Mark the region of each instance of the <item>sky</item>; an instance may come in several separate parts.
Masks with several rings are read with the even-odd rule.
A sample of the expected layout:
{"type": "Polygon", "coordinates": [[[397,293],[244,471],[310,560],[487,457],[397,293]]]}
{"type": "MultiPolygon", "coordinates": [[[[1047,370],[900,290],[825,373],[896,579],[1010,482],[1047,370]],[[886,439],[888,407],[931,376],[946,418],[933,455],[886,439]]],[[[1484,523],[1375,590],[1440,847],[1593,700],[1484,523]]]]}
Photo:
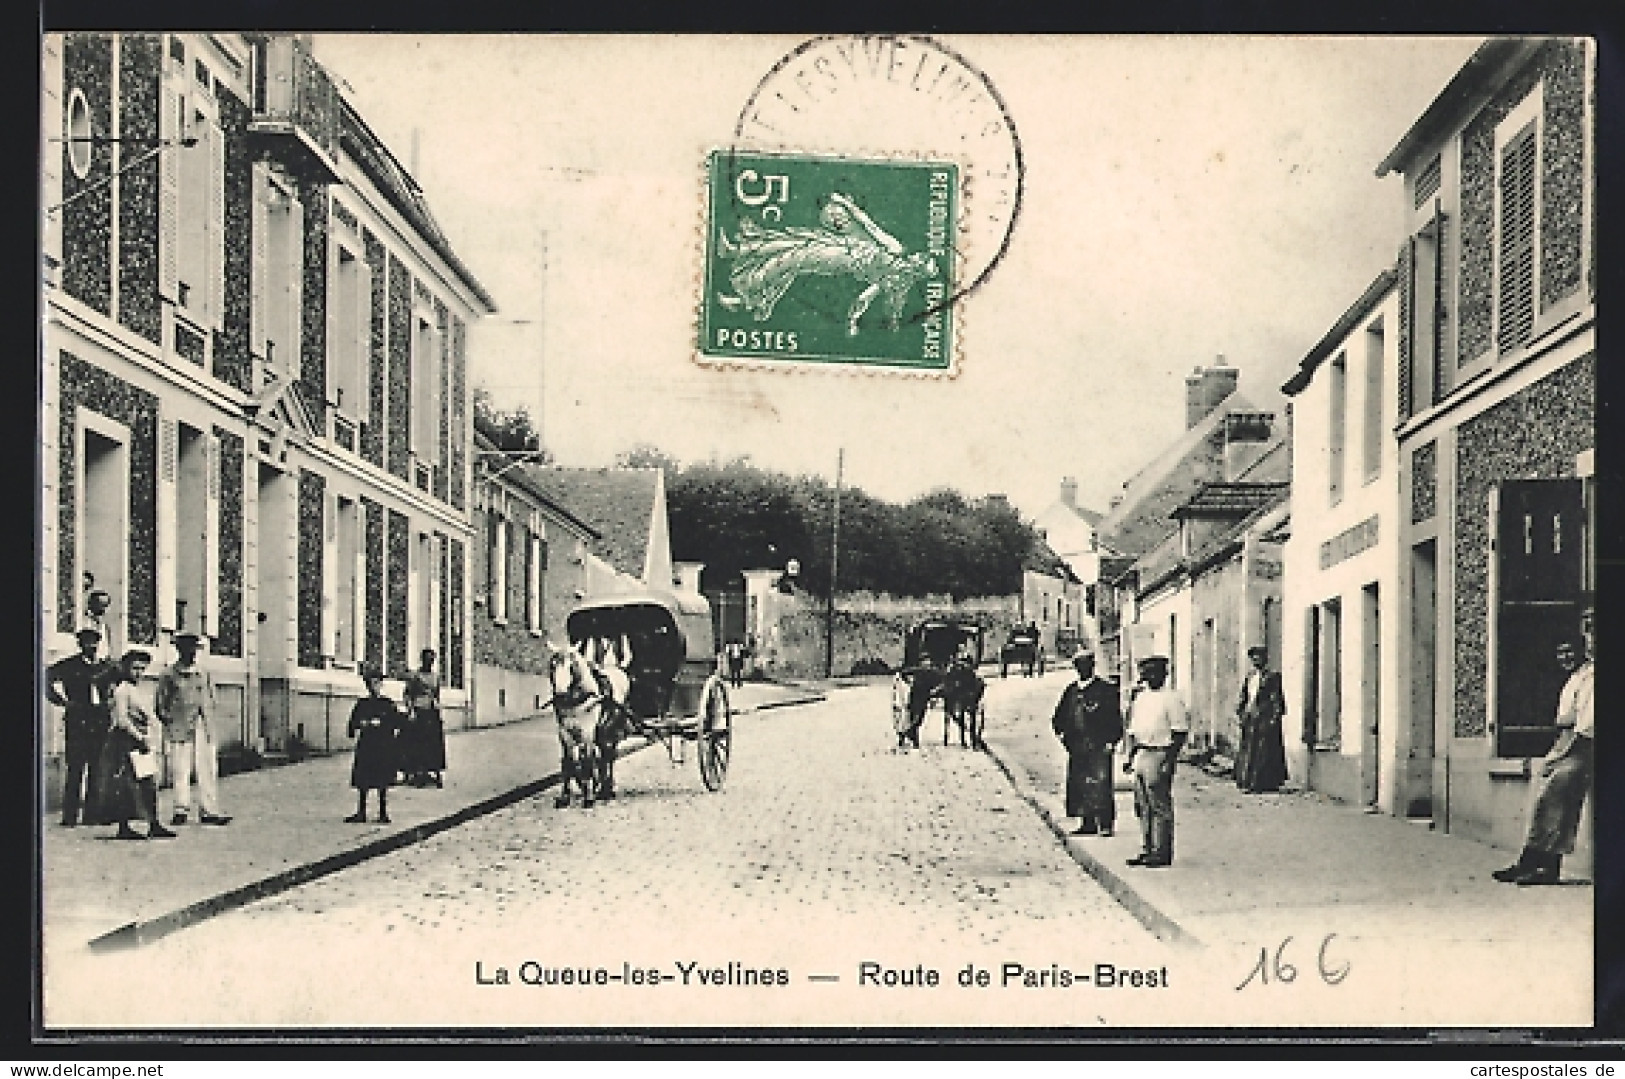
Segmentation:
{"type": "Polygon", "coordinates": [[[1122,484],[1184,430],[1184,377],[1221,356],[1241,370],[1240,390],[1262,408],[1283,409],[1280,383],[1395,255],[1402,237],[1402,182],[1374,170],[1479,44],[1479,38],[944,37],[995,86],[1020,137],[1026,172],[1022,204],[1005,258],[959,308],[962,367],[954,380],[811,371],[718,370],[695,362],[706,151],[729,144],[738,115],[760,80],[801,39],[769,36],[317,35],[313,46],[377,134],[413,172],[454,248],[500,309],[471,332],[471,377],[505,407],[528,406],[561,464],[597,467],[644,443],[686,462],[747,456],[759,466],[831,477],[843,450],[845,481],[892,500],[950,485],[972,496],[1003,492],[1029,517],[1055,502],[1062,476],[1077,477],[1080,503],[1102,511],[1122,484]]]}

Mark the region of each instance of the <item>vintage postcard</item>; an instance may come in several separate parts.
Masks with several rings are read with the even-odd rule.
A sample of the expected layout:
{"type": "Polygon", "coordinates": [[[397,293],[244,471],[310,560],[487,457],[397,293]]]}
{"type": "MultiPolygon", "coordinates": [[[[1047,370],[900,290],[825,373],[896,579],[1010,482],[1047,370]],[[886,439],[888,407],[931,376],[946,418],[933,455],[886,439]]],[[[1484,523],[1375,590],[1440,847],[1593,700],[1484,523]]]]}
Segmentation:
{"type": "Polygon", "coordinates": [[[1594,1021],[1593,604],[1596,576],[1596,51],[1587,38],[287,34],[243,32],[49,32],[42,40],[38,805],[39,1035],[385,1032],[989,1031],[1083,1038],[1130,1030],[1589,1028],[1594,1021]]]}

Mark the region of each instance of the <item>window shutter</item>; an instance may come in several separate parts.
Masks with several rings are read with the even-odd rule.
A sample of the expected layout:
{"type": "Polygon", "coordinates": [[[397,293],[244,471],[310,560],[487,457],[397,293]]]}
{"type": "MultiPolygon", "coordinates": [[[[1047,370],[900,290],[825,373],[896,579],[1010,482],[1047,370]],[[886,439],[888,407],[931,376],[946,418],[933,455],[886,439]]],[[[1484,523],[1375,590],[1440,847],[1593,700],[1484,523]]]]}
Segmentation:
{"type": "Polygon", "coordinates": [[[1433,361],[1430,377],[1430,400],[1437,403],[1443,395],[1445,383],[1445,369],[1444,350],[1446,342],[1448,319],[1445,290],[1448,252],[1448,218],[1436,204],[1434,223],[1435,251],[1433,281],[1424,284],[1433,289],[1433,324],[1427,329],[1431,336],[1433,361]]]}
{"type": "Polygon", "coordinates": [[[212,636],[218,633],[220,528],[219,521],[222,458],[218,438],[212,431],[204,435],[205,497],[203,607],[201,623],[205,632],[212,636]]]}
{"type": "Polygon", "coordinates": [[[160,417],[158,425],[158,479],[156,497],[157,536],[156,587],[158,610],[158,627],[162,630],[175,630],[177,590],[176,545],[178,524],[177,515],[177,424],[172,418],[160,417]]]}
{"type": "Polygon", "coordinates": [[[338,514],[337,495],[327,490],[322,497],[323,529],[323,550],[321,577],[322,596],[320,617],[321,624],[320,649],[322,656],[332,657],[336,654],[337,636],[337,611],[336,607],[338,556],[338,514]]]}
{"type": "Polygon", "coordinates": [[[324,392],[328,404],[335,406],[343,404],[347,413],[352,403],[350,382],[346,365],[347,351],[344,337],[345,299],[345,284],[340,274],[339,244],[330,237],[327,249],[327,270],[326,275],[328,296],[325,311],[327,357],[324,392]]]}
{"type": "Polygon", "coordinates": [[[296,196],[290,196],[287,201],[289,218],[288,222],[290,241],[288,247],[288,264],[286,271],[287,300],[285,310],[287,321],[287,354],[285,358],[285,368],[290,379],[298,379],[301,366],[302,344],[301,340],[303,280],[303,206],[296,196]]]}
{"type": "Polygon", "coordinates": [[[179,142],[183,135],[182,113],[185,99],[180,91],[181,85],[175,74],[175,64],[165,61],[160,82],[159,134],[162,145],[158,155],[159,163],[159,289],[161,297],[173,303],[178,301],[179,268],[178,263],[179,230],[180,156],[185,151],[179,142]]]}
{"type": "Polygon", "coordinates": [[[1534,319],[1535,164],[1536,158],[1535,125],[1532,121],[1502,148],[1500,184],[1501,214],[1497,345],[1501,352],[1516,348],[1529,341],[1534,319]]]}
{"type": "Polygon", "coordinates": [[[267,302],[268,274],[269,184],[264,164],[257,164],[252,168],[251,180],[250,231],[251,235],[250,298],[250,351],[261,358],[266,355],[267,323],[267,302]]]}
{"type": "Polygon", "coordinates": [[[1401,247],[1398,258],[1399,314],[1400,330],[1397,367],[1398,418],[1401,423],[1413,415],[1413,394],[1414,360],[1417,350],[1417,327],[1415,317],[1415,261],[1416,242],[1414,237],[1409,237],[1401,247]]]}
{"type": "Polygon", "coordinates": [[[206,245],[209,303],[209,325],[216,330],[223,329],[223,311],[225,304],[224,257],[225,140],[216,112],[205,126],[209,159],[208,224],[206,245]]]}
{"type": "Polygon", "coordinates": [[[353,377],[355,400],[353,411],[360,422],[367,422],[371,414],[370,388],[371,376],[371,306],[372,289],[371,270],[364,257],[358,257],[355,268],[356,292],[351,306],[353,321],[350,333],[353,344],[353,377]]]}

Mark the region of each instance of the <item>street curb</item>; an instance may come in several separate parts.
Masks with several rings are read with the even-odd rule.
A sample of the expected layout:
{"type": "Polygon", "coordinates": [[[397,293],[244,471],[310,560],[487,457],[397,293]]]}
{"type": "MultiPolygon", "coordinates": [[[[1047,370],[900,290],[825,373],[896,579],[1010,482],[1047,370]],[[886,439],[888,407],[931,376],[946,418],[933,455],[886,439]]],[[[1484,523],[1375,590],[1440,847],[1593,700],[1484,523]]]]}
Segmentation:
{"type": "MultiPolygon", "coordinates": [[[[103,952],[140,947],[208,919],[289,890],[382,855],[413,845],[437,834],[533,797],[561,783],[562,774],[555,772],[449,813],[402,830],[382,835],[361,844],[226,891],[157,917],[130,923],[96,937],[88,943],[92,951],[103,952]]],[[[772,701],[734,712],[738,715],[825,701],[828,695],[819,695],[772,701]]],[[[632,739],[622,746],[617,757],[623,759],[652,745],[653,741],[632,739]]]]}
{"type": "MultiPolygon", "coordinates": [[[[140,947],[208,919],[416,843],[477,818],[514,805],[559,784],[562,773],[555,772],[442,816],[303,864],[190,904],[183,908],[147,920],[129,923],[90,940],[91,951],[103,952],[140,947]]],[[[621,760],[654,744],[646,739],[642,744],[623,745],[617,756],[621,760]]]]}
{"type": "Polygon", "coordinates": [[[1017,793],[1034,811],[1055,836],[1071,858],[1103,887],[1107,893],[1158,938],[1172,944],[1200,948],[1200,941],[1141,895],[1136,889],[1080,843],[1072,841],[1063,823],[1040,796],[1016,775],[1015,771],[993,750],[984,746],[984,752],[995,763],[1017,793]]]}

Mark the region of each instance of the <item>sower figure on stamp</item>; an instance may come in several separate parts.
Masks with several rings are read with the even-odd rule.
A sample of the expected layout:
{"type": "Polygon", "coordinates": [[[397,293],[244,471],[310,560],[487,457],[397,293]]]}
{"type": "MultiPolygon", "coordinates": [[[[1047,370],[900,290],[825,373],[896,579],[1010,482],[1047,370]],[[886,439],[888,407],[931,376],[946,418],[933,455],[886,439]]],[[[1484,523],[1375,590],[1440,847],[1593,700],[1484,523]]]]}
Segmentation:
{"type": "Polygon", "coordinates": [[[1094,654],[1082,649],[1072,659],[1078,678],[1065,688],[1053,714],[1052,727],[1066,748],[1068,759],[1065,805],[1067,815],[1081,820],[1073,835],[1112,835],[1115,827],[1115,805],[1111,764],[1114,746],[1123,738],[1123,724],[1117,684],[1096,676],[1094,654]]]}
{"type": "Polygon", "coordinates": [[[1166,657],[1152,656],[1139,662],[1140,681],[1129,707],[1127,730],[1129,757],[1123,768],[1133,774],[1135,811],[1141,822],[1142,853],[1126,862],[1130,866],[1167,867],[1173,859],[1174,816],[1172,782],[1180,751],[1188,735],[1189,725],[1185,705],[1166,683],[1168,664],[1166,657]]]}
{"type": "Polygon", "coordinates": [[[1247,651],[1254,668],[1243,681],[1237,705],[1237,712],[1240,728],[1240,744],[1235,765],[1235,780],[1238,788],[1247,793],[1277,792],[1286,778],[1286,765],[1282,732],[1282,721],[1286,708],[1280,673],[1269,670],[1267,648],[1254,646],[1247,651]]]}
{"type": "Polygon", "coordinates": [[[212,731],[216,706],[215,689],[210,675],[196,659],[200,637],[193,633],[179,633],[174,639],[178,660],[160,675],[156,695],[156,709],[166,735],[173,774],[174,812],[171,825],[186,825],[191,805],[192,776],[196,775],[202,824],[227,825],[232,818],[221,813],[217,785],[216,732],[212,731]]]}
{"type": "Polygon", "coordinates": [[[1543,885],[1559,883],[1562,857],[1574,851],[1582,809],[1592,781],[1594,761],[1593,735],[1594,717],[1593,611],[1588,606],[1581,614],[1580,640],[1558,645],[1558,662],[1571,672],[1559,696],[1556,719],[1557,741],[1539,765],[1525,843],[1517,862],[1492,874],[1497,880],[1525,885],[1543,885]]]}
{"type": "Polygon", "coordinates": [[[65,753],[63,802],[61,824],[71,827],[79,823],[81,805],[85,810],[85,823],[100,823],[97,801],[101,785],[100,760],[110,721],[107,703],[106,666],[98,657],[102,636],[99,630],[87,626],[76,634],[79,653],[53,663],[47,671],[47,698],[54,704],[64,708],[65,753]]]}

